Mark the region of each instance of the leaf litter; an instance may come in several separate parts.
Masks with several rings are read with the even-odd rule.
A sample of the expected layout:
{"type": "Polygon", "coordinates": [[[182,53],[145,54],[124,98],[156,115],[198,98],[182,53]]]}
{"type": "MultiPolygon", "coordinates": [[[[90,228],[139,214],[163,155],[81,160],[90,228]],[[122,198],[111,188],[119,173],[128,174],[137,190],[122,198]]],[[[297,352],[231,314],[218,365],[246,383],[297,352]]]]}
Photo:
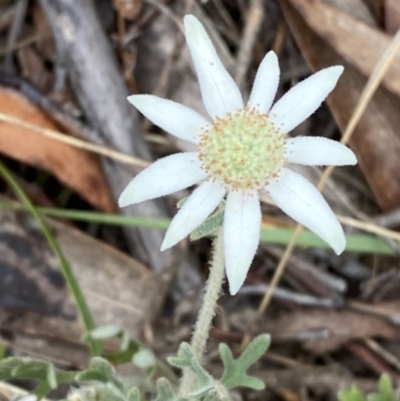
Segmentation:
{"type": "MultiPolygon", "coordinates": [[[[193,12],[205,23],[224,62],[235,76],[235,58],[242,60],[240,75],[247,93],[259,60],[271,48],[279,49],[285,89],[315,70],[334,64],[346,65],[345,74],[323,108],[315,114],[308,126],[299,127],[298,133],[339,139],[349,121],[369,76],[400,25],[398,6],[395,0],[382,1],[384,24],[379,25],[380,17],[364,2],[287,0],[264,2],[261,23],[244,16],[255,12],[258,1],[230,3],[224,1],[187,4],[183,0],[165,4],[167,11],[144,2],[113,2],[104,0],[97,10],[124,66],[123,74],[131,90],[165,96],[202,112],[195,78],[177,23],[185,12],[193,12]],[[246,27],[248,37],[254,37],[254,47],[240,48],[246,27]],[[108,13],[115,13],[119,26],[110,21],[108,13]]],[[[398,271],[398,257],[380,257],[346,254],[339,259],[322,248],[297,249],[277,290],[282,290],[257,325],[256,332],[268,331],[272,336],[272,348],[256,371],[265,381],[270,399],[299,399],[305,391],[321,400],[328,394],[332,399],[345,382],[348,389],[352,380],[369,391],[377,378],[377,367],[384,368],[395,377],[399,372],[377,347],[372,352],[363,340],[372,339],[384,348],[393,349],[400,337],[397,314],[399,295],[389,286],[385,273],[398,271]],[[299,303],[302,296],[335,300],[327,308],[299,303]],[[376,297],[363,298],[368,286],[376,297]],[[302,276],[295,272],[296,264],[302,266],[302,276]],[[354,274],[358,268],[364,275],[354,274]]],[[[140,243],[133,258],[122,254],[116,247],[128,250],[124,240],[114,240],[115,230],[84,225],[84,234],[61,222],[50,222],[52,227],[80,282],[99,325],[116,324],[125,327],[133,337],[147,341],[161,358],[176,352],[179,341],[186,340],[207,271],[197,272],[208,252],[205,239],[195,243],[185,254],[189,288],[171,279],[173,270],[166,272],[167,278],[153,273],[140,243]],[[162,309],[167,292],[170,296],[162,309]]],[[[1,328],[8,333],[0,337],[12,353],[18,350],[52,359],[68,366],[82,366],[87,355],[79,344],[81,328],[54,260],[29,217],[20,212],[2,211],[2,246],[4,250],[1,274],[27,286],[3,287],[1,328]]],[[[330,188],[336,211],[349,215],[354,210],[371,217],[400,207],[399,157],[400,59],[398,54],[354,133],[349,144],[357,153],[360,168],[333,174],[334,189],[330,188]]],[[[0,146],[2,152],[21,163],[47,170],[98,210],[113,211],[114,207],[106,177],[96,158],[85,152],[1,122],[0,146]]],[[[19,52],[15,73],[25,76],[47,95],[56,98],[62,93],[53,91],[50,84],[56,73],[48,62],[59,57],[51,46],[43,45],[43,35],[52,33],[47,26],[33,43],[19,52]]],[[[221,311],[214,323],[219,334],[231,339],[233,346],[249,329],[249,318],[257,308],[259,295],[250,291],[234,299],[226,296],[221,299],[221,311]]],[[[50,118],[15,90],[0,87],[0,111],[48,128],[58,130],[50,118]]],[[[253,265],[248,281],[249,288],[269,283],[278,259],[283,254],[269,245],[263,245],[253,265]]],[[[292,224],[269,205],[263,205],[264,216],[283,229],[292,224]]],[[[148,146],[157,158],[168,150],[148,141],[148,146]]],[[[31,11],[36,22],[44,19],[35,3],[31,11]]],[[[189,151],[187,143],[173,142],[172,147],[179,151],[189,151]]],[[[8,35],[11,18],[0,26],[0,35],[8,35]]],[[[81,118],[82,98],[74,104],[79,113],[71,116],[81,118]]],[[[210,343],[210,365],[217,347],[210,343]]],[[[73,91],[68,82],[62,85],[66,91],[73,91]]],[[[86,115],[88,126],[98,126],[86,115]]],[[[155,129],[147,123],[143,126],[154,133],[155,129]]],[[[25,38],[23,31],[15,45],[25,38]]],[[[176,207],[174,198],[169,206],[176,207]]]]}

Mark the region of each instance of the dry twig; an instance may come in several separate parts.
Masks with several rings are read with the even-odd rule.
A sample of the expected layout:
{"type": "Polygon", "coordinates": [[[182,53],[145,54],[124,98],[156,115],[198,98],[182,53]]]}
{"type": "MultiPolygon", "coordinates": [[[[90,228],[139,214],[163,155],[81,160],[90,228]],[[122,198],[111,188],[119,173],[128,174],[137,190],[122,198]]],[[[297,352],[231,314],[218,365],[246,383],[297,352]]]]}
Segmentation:
{"type": "Polygon", "coordinates": [[[252,53],[257,34],[259,30],[263,17],[264,12],[263,5],[261,0],[252,0],[248,11],[243,35],[240,42],[237,58],[237,62],[234,79],[240,88],[243,86],[248,68],[252,59],[252,53]]]}

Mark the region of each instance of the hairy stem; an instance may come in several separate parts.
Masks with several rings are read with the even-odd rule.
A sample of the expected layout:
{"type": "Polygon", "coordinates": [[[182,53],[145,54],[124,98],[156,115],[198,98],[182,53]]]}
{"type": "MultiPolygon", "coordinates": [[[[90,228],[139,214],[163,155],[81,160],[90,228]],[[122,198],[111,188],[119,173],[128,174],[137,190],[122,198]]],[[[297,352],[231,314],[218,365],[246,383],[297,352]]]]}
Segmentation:
{"type": "MultiPolygon", "coordinates": [[[[214,246],[212,259],[210,263],[210,274],[206,284],[204,297],[202,306],[200,310],[191,342],[191,347],[200,363],[203,356],[211,325],[215,312],[225,273],[224,268],[224,254],[222,229],[220,229],[217,236],[214,241],[214,246]]],[[[193,390],[196,384],[196,379],[193,373],[189,370],[185,369],[182,380],[179,393],[183,395],[193,390]]]]}

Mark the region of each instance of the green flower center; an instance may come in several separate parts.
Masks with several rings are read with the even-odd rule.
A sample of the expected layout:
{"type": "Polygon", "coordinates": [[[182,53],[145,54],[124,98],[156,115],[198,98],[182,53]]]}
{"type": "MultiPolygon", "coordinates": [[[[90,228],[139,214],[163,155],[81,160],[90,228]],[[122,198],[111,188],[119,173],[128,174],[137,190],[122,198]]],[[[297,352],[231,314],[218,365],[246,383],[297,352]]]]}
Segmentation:
{"type": "Polygon", "coordinates": [[[285,136],[270,120],[267,114],[262,114],[253,109],[246,107],[234,113],[228,113],[226,117],[215,119],[211,128],[202,135],[200,142],[200,152],[199,156],[203,168],[211,178],[225,186],[229,190],[250,190],[260,189],[266,186],[271,178],[275,178],[286,162],[285,157],[285,136]]]}

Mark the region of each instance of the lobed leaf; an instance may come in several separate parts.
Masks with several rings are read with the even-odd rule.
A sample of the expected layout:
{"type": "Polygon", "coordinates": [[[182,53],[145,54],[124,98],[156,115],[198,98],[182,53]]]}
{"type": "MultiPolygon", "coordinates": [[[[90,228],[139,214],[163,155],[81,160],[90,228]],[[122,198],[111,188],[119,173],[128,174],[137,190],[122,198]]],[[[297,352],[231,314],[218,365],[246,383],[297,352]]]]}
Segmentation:
{"type": "Polygon", "coordinates": [[[183,342],[180,346],[178,352],[177,357],[169,357],[168,362],[172,365],[181,369],[188,368],[193,372],[198,380],[200,387],[206,387],[211,384],[214,380],[212,376],[206,371],[202,368],[193,351],[191,347],[188,343],[183,342]]]}
{"type": "Polygon", "coordinates": [[[229,389],[239,386],[247,387],[258,390],[262,390],[265,386],[261,380],[246,373],[247,369],[263,355],[270,345],[270,335],[263,334],[258,336],[250,343],[237,360],[234,359],[231,351],[227,345],[223,343],[220,343],[219,350],[224,366],[224,371],[220,382],[223,384],[229,389]]]}

